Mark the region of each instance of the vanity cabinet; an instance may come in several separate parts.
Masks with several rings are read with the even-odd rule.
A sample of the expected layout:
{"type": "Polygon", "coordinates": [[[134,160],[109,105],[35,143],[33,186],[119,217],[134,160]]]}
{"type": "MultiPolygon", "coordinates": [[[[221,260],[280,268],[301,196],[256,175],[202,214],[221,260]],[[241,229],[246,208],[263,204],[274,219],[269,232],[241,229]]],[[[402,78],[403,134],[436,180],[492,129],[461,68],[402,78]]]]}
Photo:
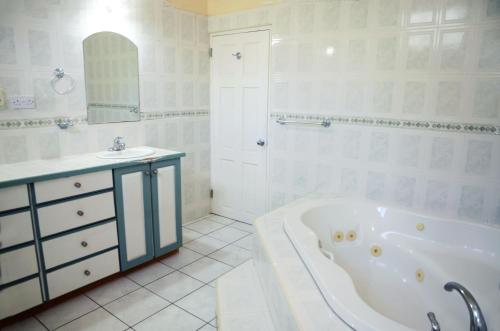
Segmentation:
{"type": "Polygon", "coordinates": [[[114,274],[128,269],[178,248],[182,244],[181,230],[180,159],[184,153],[155,149],[155,159],[101,161],[93,155],[49,161],[44,167],[41,161],[36,161],[41,170],[28,163],[16,165],[14,170],[6,165],[0,165],[0,327],[3,319],[9,317],[114,274]],[[10,178],[4,174],[25,173],[25,177],[10,178]],[[81,163],[89,166],[75,169],[81,163]],[[56,169],[50,173],[55,164],[56,169]]]}
{"type": "Polygon", "coordinates": [[[180,185],[180,159],[161,161],[119,169],[114,171],[115,196],[119,235],[121,269],[125,270],[164,254],[179,247],[182,242],[181,228],[180,185]]]}

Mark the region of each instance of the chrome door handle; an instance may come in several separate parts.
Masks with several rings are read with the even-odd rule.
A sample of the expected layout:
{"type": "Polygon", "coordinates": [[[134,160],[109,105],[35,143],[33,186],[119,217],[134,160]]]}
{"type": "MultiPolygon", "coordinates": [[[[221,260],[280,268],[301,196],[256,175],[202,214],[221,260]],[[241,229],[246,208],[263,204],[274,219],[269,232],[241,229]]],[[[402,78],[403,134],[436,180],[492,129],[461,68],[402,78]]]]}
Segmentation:
{"type": "Polygon", "coordinates": [[[258,139],[260,140],[257,140],[256,144],[260,146],[264,146],[265,145],[265,141],[262,139],[258,139]]]}

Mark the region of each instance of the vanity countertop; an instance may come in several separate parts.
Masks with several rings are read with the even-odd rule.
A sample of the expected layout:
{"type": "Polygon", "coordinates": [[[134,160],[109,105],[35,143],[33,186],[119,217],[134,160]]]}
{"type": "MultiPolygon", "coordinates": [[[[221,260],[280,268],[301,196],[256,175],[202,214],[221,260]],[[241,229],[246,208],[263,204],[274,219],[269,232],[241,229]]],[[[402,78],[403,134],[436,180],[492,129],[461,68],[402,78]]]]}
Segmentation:
{"type": "Polygon", "coordinates": [[[128,159],[102,159],[97,157],[98,153],[92,153],[75,155],[52,159],[42,160],[35,160],[17,163],[7,164],[0,165],[0,187],[49,179],[53,176],[56,177],[69,176],[85,172],[92,172],[102,170],[106,170],[141,164],[147,162],[174,159],[185,156],[185,153],[146,146],[139,146],[154,150],[155,154],[143,157],[128,159]]]}

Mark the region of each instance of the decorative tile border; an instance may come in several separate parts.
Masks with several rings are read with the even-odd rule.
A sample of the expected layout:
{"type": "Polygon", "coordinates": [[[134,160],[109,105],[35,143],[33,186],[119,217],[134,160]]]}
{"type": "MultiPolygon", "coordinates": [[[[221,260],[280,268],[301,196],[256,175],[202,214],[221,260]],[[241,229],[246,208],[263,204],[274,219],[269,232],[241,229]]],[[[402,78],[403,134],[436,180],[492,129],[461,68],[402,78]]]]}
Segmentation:
{"type": "MultiPolygon", "coordinates": [[[[55,126],[59,123],[72,121],[73,125],[82,125],[87,124],[87,116],[81,116],[70,117],[60,116],[55,116],[57,117],[46,118],[18,119],[0,120],[0,130],[18,129],[27,128],[38,128],[55,126]]],[[[160,112],[141,112],[141,120],[151,120],[172,118],[181,117],[189,117],[208,116],[209,112],[205,110],[195,110],[191,111],[182,111],[160,112]]]]}
{"type": "Polygon", "coordinates": [[[486,124],[474,123],[442,122],[435,121],[415,120],[384,118],[367,117],[345,116],[332,116],[317,114],[312,115],[295,113],[282,113],[276,112],[271,114],[271,119],[291,119],[296,120],[319,121],[327,120],[334,124],[345,124],[371,126],[427,130],[443,131],[448,132],[457,132],[481,134],[494,135],[500,135],[500,126],[486,124]]]}

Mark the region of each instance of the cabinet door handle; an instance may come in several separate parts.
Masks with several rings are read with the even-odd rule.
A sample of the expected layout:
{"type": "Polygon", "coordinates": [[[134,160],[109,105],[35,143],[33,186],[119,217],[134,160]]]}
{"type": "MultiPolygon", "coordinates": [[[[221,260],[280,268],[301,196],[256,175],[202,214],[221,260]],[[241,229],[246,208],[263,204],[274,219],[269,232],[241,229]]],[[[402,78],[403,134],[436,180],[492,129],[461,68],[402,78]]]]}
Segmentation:
{"type": "Polygon", "coordinates": [[[158,174],[158,170],[156,169],[155,169],[152,171],[154,175],[157,175],[158,174]]]}
{"type": "Polygon", "coordinates": [[[78,216],[83,216],[84,214],[85,213],[81,210],[78,210],[77,213],[78,216]]]}
{"type": "Polygon", "coordinates": [[[85,276],[90,276],[91,274],[92,273],[88,270],[85,270],[84,273],[85,276]]]}
{"type": "Polygon", "coordinates": [[[88,245],[89,244],[85,241],[82,241],[81,244],[82,247],[87,247],[88,245]]]}
{"type": "Polygon", "coordinates": [[[144,171],[144,173],[146,176],[150,176],[150,172],[148,171],[144,171]]]}
{"type": "Polygon", "coordinates": [[[80,182],[75,182],[74,185],[76,188],[81,188],[81,186],[82,186],[80,182]]]}

